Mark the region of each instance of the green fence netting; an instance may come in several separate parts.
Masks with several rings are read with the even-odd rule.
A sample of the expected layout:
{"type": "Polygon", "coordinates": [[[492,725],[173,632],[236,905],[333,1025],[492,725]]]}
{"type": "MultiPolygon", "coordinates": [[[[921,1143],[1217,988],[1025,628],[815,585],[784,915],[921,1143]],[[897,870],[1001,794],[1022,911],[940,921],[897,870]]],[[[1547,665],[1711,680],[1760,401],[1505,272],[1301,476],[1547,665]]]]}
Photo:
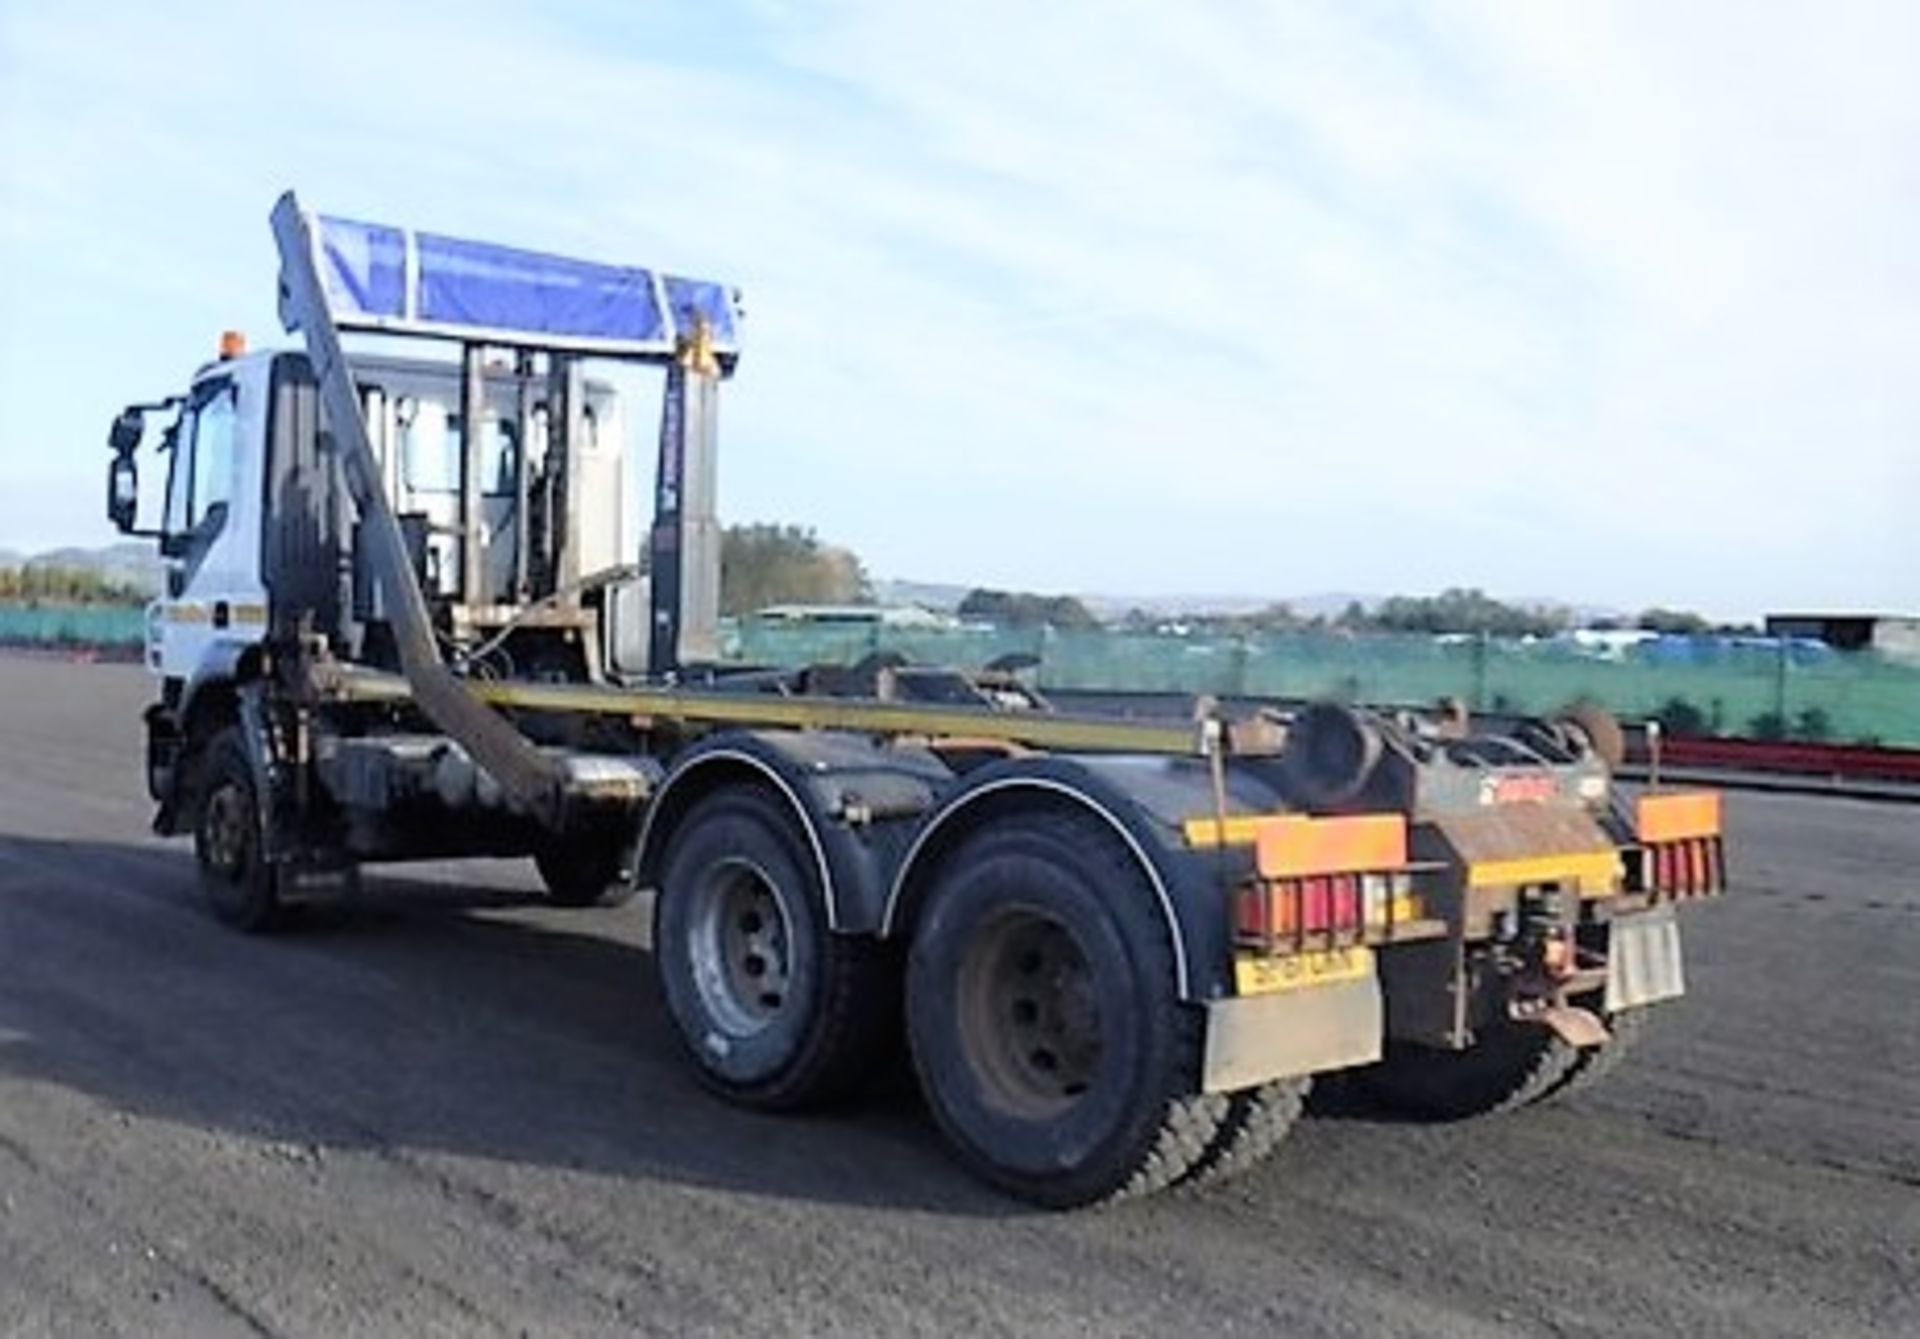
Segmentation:
{"type": "Polygon", "coordinates": [[[61,645],[129,646],[141,643],[144,636],[144,609],[137,607],[110,605],[85,605],[40,604],[34,605],[0,605],[0,643],[31,643],[61,645]]]}
{"type": "Polygon", "coordinates": [[[1694,732],[1920,745],[1920,667],[1865,653],[1839,653],[1807,643],[1758,639],[1668,639],[1605,652],[1564,642],[1309,633],[1209,639],[1096,632],[910,629],[875,625],[810,626],[746,621],[733,632],[732,649],[739,660],[769,664],[850,663],[875,652],[894,651],[918,662],[978,668],[1007,655],[1029,656],[1042,689],[1159,691],[1288,697],[1328,696],[1372,703],[1426,704],[1451,695],[1482,711],[1549,712],[1586,697],[1628,718],[1661,716],[1694,732]]]}
{"type": "MultiPolygon", "coordinates": [[[[910,628],[879,624],[817,625],[764,623],[749,619],[728,630],[729,657],[757,664],[853,663],[875,652],[896,652],[915,662],[977,668],[1008,656],[1027,657],[1042,689],[1150,691],[1289,697],[1327,696],[1374,703],[1426,704],[1451,695],[1482,711],[1551,712],[1579,698],[1593,699],[1628,719],[1657,716],[1695,732],[1920,746],[1920,667],[1868,653],[1838,653],[1810,643],[1758,639],[1670,638],[1605,652],[1564,642],[1315,633],[1199,638],[1086,631],[910,628]]],[[[0,641],[132,646],[142,641],[144,611],[130,606],[0,606],[0,641]]]]}

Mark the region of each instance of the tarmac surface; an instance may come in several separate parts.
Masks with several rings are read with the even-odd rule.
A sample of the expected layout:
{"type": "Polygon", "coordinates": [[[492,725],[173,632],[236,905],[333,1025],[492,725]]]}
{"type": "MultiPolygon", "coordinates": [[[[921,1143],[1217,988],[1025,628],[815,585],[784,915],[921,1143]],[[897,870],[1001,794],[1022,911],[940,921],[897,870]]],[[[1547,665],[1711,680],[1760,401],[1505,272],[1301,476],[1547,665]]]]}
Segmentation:
{"type": "Polygon", "coordinates": [[[643,905],[581,913],[537,906],[530,870],[509,862],[422,867],[369,882],[364,906],[275,940],[225,932],[201,911],[186,843],[149,836],[138,715],[150,688],[140,669],[0,656],[0,1334],[976,1333],[1469,1335],[1494,1333],[1756,1335],[1920,1334],[1920,807],[1744,793],[1729,797],[1734,894],[1687,917],[1689,987],[1609,1083],[1558,1105],[1454,1127],[1325,1114],[1302,1123],[1274,1160],[1230,1186],[1081,1215],[1039,1214],[984,1190],[951,1163],[904,1080],[852,1110],[791,1119],[743,1114],[704,1095],[680,1062],[656,994],[643,905]]]}

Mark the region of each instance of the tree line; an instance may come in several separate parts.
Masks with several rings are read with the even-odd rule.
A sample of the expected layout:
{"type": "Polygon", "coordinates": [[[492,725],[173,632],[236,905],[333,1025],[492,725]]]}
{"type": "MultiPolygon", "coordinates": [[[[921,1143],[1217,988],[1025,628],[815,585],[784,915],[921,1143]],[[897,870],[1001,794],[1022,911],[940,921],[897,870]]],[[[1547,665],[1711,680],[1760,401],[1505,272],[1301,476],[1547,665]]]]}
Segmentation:
{"type": "MultiPolygon", "coordinates": [[[[741,615],[773,604],[859,604],[872,602],[872,585],[859,559],[847,549],[822,542],[811,529],[793,525],[749,524],[727,527],[723,534],[722,612],[741,615]]],[[[140,604],[151,598],[154,591],[138,583],[107,575],[91,567],[37,562],[0,565],[0,603],[140,604]]]]}
{"type": "Polygon", "coordinates": [[[0,602],[18,603],[101,604],[127,605],[144,603],[153,593],[137,583],[109,577],[91,568],[49,564],[27,563],[0,567],[0,602]]]}
{"type": "Polygon", "coordinates": [[[721,567],[721,612],[732,617],[783,604],[846,605],[873,603],[871,582],[860,560],[848,549],[823,542],[811,528],[794,525],[756,523],[727,526],[723,532],[721,567]]]}
{"type": "MultiPolygon", "coordinates": [[[[1393,596],[1370,607],[1353,600],[1338,615],[1303,614],[1281,601],[1247,613],[1175,616],[1134,608],[1112,624],[1119,631],[1147,634],[1171,629],[1210,637],[1297,632],[1382,632],[1438,635],[1549,636],[1577,626],[1573,613],[1564,607],[1523,605],[1501,601],[1476,588],[1450,588],[1434,596],[1393,596]]],[[[727,526],[722,535],[721,612],[736,617],[781,604],[857,605],[873,603],[873,586],[862,561],[849,549],[823,541],[812,528],[792,524],[752,523],[727,526]]],[[[31,562],[0,567],[0,601],[15,603],[139,604],[152,596],[143,586],[87,567],[31,562]]],[[[970,591],[957,606],[960,618],[1013,628],[1098,629],[1105,624],[1076,596],[979,587],[970,591]]],[[[1586,625],[1598,629],[1629,629],[1680,635],[1752,632],[1751,626],[1714,623],[1693,612],[1655,606],[1630,619],[1597,619],[1586,625]]]]}
{"type": "Polygon", "coordinates": [[[1716,623],[1692,612],[1655,607],[1631,617],[1582,620],[1564,606],[1517,604],[1497,599],[1476,588],[1450,588],[1434,596],[1392,596],[1370,607],[1354,599],[1336,614],[1301,613],[1282,601],[1246,613],[1169,616],[1135,608],[1118,621],[1121,630],[1137,633],[1163,631],[1175,626],[1184,632],[1215,636],[1244,636],[1265,633],[1327,632],[1480,635],[1495,637],[1551,636],[1581,627],[1599,631],[1631,630],[1670,635],[1702,635],[1755,632],[1753,626],[1716,623]]]}
{"type": "MultiPolygon", "coordinates": [[[[1433,596],[1392,596],[1370,607],[1355,600],[1336,615],[1303,614],[1281,601],[1247,613],[1173,616],[1134,608],[1111,624],[1116,630],[1139,634],[1173,630],[1210,637],[1300,632],[1388,633],[1506,637],[1551,636],[1582,625],[1571,610],[1561,606],[1517,604],[1497,599],[1476,588],[1449,588],[1433,596]]],[[[871,604],[873,587],[859,558],[847,549],[824,543],[811,529],[790,525],[754,524],[726,528],[722,567],[722,613],[740,615],[778,604],[871,604]]],[[[1008,628],[1083,631],[1108,626],[1076,596],[975,587],[964,596],[955,610],[960,618],[1008,628]]],[[[1690,611],[1653,607],[1629,619],[1596,619],[1584,626],[1606,630],[1627,629],[1674,635],[1752,632],[1751,626],[1718,624],[1690,611]]]]}

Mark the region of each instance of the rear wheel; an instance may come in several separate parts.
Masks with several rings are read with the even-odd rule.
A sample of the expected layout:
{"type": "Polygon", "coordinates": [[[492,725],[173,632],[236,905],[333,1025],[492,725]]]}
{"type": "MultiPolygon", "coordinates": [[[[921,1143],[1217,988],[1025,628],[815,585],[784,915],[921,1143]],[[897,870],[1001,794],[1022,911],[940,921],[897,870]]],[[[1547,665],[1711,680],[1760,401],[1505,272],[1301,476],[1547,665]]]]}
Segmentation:
{"type": "Polygon", "coordinates": [[[680,823],[666,850],[654,912],[653,939],[663,994],[683,1044],[705,1084],[735,1102],[767,1109],[792,1109],[844,1095],[872,1074],[886,1047],[896,1007],[885,961],[872,942],[829,933],[820,878],[794,821],[773,796],[753,788],[722,791],[700,802],[680,823]]]}
{"type": "Polygon", "coordinates": [[[1642,1007],[1613,1014],[1606,1019],[1610,1034],[1609,1039],[1599,1046],[1581,1051],[1576,1063],[1561,1085],[1549,1095],[1556,1098],[1590,1089],[1612,1074],[1633,1051],[1644,1034],[1652,1014],[1651,1008],[1642,1007]]]}
{"type": "Polygon", "coordinates": [[[1304,1077],[1277,1080],[1232,1095],[1218,1132],[1202,1157],[1183,1179],[1182,1185],[1199,1188],[1222,1183],[1248,1173],[1280,1147],[1302,1111],[1312,1080],[1304,1077]]]}
{"type": "Polygon", "coordinates": [[[1574,725],[1583,734],[1595,753],[1611,771],[1619,770],[1626,758],[1625,734],[1617,717],[1596,703],[1586,700],[1571,703],[1561,714],[1561,719],[1574,725]]]}
{"type": "Polygon", "coordinates": [[[962,1160],[983,1177],[1017,1196],[1052,1208],[1143,1194],[1173,1184],[1204,1156],[1228,1110],[1225,1095],[1198,1095],[1201,1018],[1177,996],[1169,935],[1141,869],[1096,826],[1072,818],[1038,817],[1005,821],[980,833],[951,855],[938,874],[916,925],[907,976],[907,1019],[914,1063],[931,1112],[962,1160]]]}
{"type": "Polygon", "coordinates": [[[1581,1053],[1543,1026],[1505,1023],[1482,1030],[1474,1045],[1461,1052],[1391,1041],[1382,1062],[1351,1073],[1351,1082],[1369,1098],[1393,1110],[1440,1120],[1464,1119],[1514,1109],[1545,1097],[1567,1079],[1581,1053]]]}
{"type": "Polygon", "coordinates": [[[1610,1039],[1593,1048],[1575,1048],[1545,1026],[1506,1023],[1484,1030],[1473,1047],[1457,1052],[1390,1042],[1383,1062],[1352,1073],[1351,1082],[1367,1097],[1393,1109],[1441,1120],[1465,1119],[1509,1110],[1590,1087],[1618,1066],[1644,1028],[1646,1009],[1638,1009],[1607,1016],[1610,1039]]]}
{"type": "Polygon", "coordinates": [[[249,933],[274,929],[286,919],[280,895],[278,871],[263,858],[262,840],[264,825],[251,765],[238,729],[230,726],[211,740],[201,758],[199,810],[193,837],[202,890],[211,911],[220,922],[249,933]]]}

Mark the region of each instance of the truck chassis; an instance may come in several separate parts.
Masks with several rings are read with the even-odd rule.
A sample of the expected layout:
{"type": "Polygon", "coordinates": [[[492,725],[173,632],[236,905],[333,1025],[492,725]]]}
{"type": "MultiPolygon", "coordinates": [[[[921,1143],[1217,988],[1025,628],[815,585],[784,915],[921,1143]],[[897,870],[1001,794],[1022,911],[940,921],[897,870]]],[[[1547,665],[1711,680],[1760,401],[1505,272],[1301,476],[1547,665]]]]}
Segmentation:
{"type": "MultiPolygon", "coordinates": [[[[733,309],[714,287],[649,277],[650,334],[582,332],[548,320],[422,318],[412,289],[435,278],[411,234],[315,218],[286,195],[274,211],[283,319],[307,350],[266,355],[232,402],[261,426],[263,599],[203,615],[243,629],[182,662],[156,650],[162,697],[147,711],[148,776],[159,832],[191,835],[211,910],[240,929],[267,930],[350,887],[361,862],[468,855],[533,856],[555,902],[586,907],[649,890],[662,997],[696,1076],[729,1101],[780,1111],[847,1097],[905,1040],[931,1113],[961,1159],[993,1184],[1047,1206],[1078,1206],[1241,1173],[1280,1144],[1314,1076],[1341,1071],[1376,1101],[1439,1118],[1471,1117],[1562,1093],[1603,1074],[1655,1005],[1684,991],[1675,908],[1725,886],[1719,799],[1712,793],[1620,794],[1610,776],[1611,723],[1589,711],[1487,733],[1457,711],[1370,711],[1333,703],[1281,703],[1233,717],[1204,700],[1183,720],[1062,713],[1016,678],[873,661],[853,668],[728,669],[712,656],[717,553],[710,495],[716,391],[734,366],[733,309]],[[375,448],[366,358],[348,359],[342,329],[458,340],[461,423],[483,424],[498,396],[519,396],[508,563],[496,579],[485,570],[477,429],[461,439],[459,519],[439,580],[424,557],[434,527],[394,509],[393,450],[375,448]],[[579,573],[581,371],[590,354],[666,368],[642,674],[622,673],[610,635],[622,594],[579,573]],[[389,310],[342,298],[337,230],[370,255],[399,237],[402,295],[389,310]],[[545,393],[548,468],[534,477],[529,406],[545,393]],[[488,368],[498,350],[514,355],[511,378],[488,368]]],[[[109,510],[132,532],[131,464],[147,405],[116,422],[109,510]]],[[[186,570],[154,617],[193,616],[193,573],[186,570]]],[[[502,273],[563,262],[495,248],[502,273]]],[[[216,363],[197,376],[188,413],[227,372],[216,363]]],[[[161,544],[190,565],[193,537],[167,531],[161,544]]]]}

